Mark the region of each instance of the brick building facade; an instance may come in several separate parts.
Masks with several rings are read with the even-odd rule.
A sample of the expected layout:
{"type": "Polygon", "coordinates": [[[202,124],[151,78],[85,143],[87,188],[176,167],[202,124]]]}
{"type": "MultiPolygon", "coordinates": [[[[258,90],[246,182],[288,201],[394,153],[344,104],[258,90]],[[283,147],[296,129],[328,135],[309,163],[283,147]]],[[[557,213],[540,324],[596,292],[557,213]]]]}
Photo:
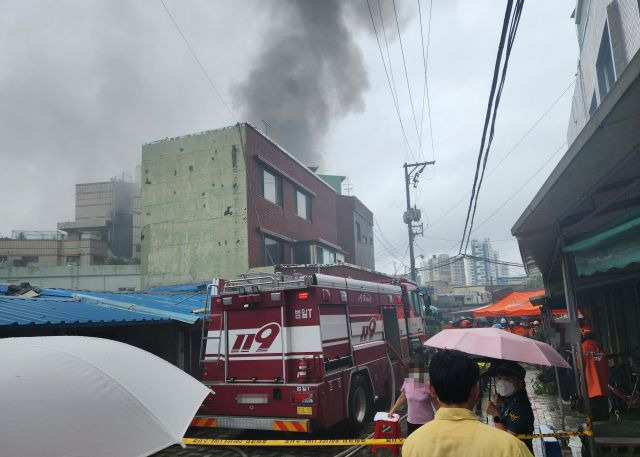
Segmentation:
{"type": "Polygon", "coordinates": [[[273,271],[273,266],[280,264],[333,264],[346,261],[373,269],[372,223],[373,217],[370,211],[354,197],[340,196],[336,190],[313,171],[249,124],[240,124],[229,127],[142,145],[142,196],[141,205],[143,286],[184,283],[210,279],[214,277],[229,278],[248,271],[273,271]],[[350,236],[355,237],[359,226],[361,240],[367,239],[366,248],[350,242],[350,236]]]}

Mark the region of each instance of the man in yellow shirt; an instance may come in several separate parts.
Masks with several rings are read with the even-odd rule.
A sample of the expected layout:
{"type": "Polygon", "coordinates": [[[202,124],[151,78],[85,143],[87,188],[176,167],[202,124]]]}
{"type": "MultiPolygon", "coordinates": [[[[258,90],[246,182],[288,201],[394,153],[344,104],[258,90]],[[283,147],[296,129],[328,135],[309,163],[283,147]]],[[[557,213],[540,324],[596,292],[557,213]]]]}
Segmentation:
{"type": "Polygon", "coordinates": [[[462,352],[450,350],[444,350],[434,354],[429,367],[430,387],[432,395],[438,398],[440,405],[434,419],[416,430],[407,438],[402,449],[402,457],[533,457],[524,443],[511,434],[480,422],[472,411],[478,399],[479,393],[479,369],[477,364],[462,352]]]}

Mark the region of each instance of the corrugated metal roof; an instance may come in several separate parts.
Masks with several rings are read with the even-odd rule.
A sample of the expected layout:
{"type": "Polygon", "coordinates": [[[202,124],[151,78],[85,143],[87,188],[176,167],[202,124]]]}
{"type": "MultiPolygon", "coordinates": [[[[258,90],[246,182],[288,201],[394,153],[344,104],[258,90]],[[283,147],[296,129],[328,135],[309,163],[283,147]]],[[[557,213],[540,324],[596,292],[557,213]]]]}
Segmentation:
{"type": "Polygon", "coordinates": [[[9,296],[0,296],[0,326],[19,325],[77,325],[84,324],[117,325],[135,322],[167,322],[171,319],[135,310],[128,310],[98,306],[74,300],[61,298],[24,298],[9,296]]]}
{"type": "Polygon", "coordinates": [[[78,298],[84,302],[100,306],[112,307],[130,310],[135,310],[188,323],[194,323],[202,316],[202,312],[196,312],[205,307],[205,291],[194,293],[156,293],[140,292],[136,293],[92,292],[74,292],[73,296],[78,298]]]}
{"type": "Polygon", "coordinates": [[[178,285],[154,286],[146,289],[145,292],[149,292],[154,293],[158,292],[163,293],[192,292],[194,293],[200,290],[204,291],[209,283],[205,282],[201,282],[197,283],[194,283],[178,285]]]}

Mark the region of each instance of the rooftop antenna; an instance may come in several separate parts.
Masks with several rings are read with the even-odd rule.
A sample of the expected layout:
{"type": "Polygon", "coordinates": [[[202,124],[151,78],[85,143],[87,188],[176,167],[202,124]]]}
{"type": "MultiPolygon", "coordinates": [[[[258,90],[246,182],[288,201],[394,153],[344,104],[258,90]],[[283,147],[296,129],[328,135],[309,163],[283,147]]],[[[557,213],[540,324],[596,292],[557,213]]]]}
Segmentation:
{"type": "Polygon", "coordinates": [[[268,122],[263,119],[261,121],[264,125],[264,130],[265,136],[267,136],[268,138],[269,134],[268,131],[271,126],[268,122]]]}

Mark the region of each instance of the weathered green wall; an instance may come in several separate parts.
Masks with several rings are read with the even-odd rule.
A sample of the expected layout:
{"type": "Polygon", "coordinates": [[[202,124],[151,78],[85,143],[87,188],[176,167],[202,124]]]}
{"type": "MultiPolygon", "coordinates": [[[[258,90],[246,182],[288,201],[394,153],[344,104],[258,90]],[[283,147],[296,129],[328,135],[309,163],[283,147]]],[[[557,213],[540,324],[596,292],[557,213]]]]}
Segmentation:
{"type": "Polygon", "coordinates": [[[215,277],[228,278],[248,270],[248,237],[246,221],[247,215],[246,207],[247,197],[245,161],[240,140],[245,141],[244,127],[233,127],[142,145],[142,182],[141,218],[142,224],[142,282],[144,287],[165,284],[177,284],[211,279],[215,277]],[[232,166],[232,152],[235,146],[236,168],[232,166]]]}

